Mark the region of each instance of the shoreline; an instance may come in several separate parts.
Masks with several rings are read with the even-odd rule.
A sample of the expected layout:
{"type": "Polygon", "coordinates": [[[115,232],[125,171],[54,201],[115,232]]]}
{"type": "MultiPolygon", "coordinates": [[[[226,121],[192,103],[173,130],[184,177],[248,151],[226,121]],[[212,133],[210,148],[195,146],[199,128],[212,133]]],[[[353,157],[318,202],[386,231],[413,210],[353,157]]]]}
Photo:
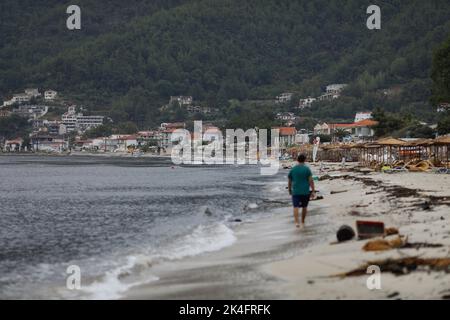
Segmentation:
{"type": "Polygon", "coordinates": [[[110,153],[112,152],[104,153],[87,153],[83,152],[61,153],[51,153],[27,152],[22,153],[18,152],[16,153],[12,152],[8,153],[9,152],[0,152],[0,156],[32,156],[55,157],[76,157],[80,156],[93,157],[101,157],[124,158],[170,158],[172,155],[163,155],[145,154],[135,157],[129,153],[110,153]]]}
{"type": "MultiPolygon", "coordinates": [[[[450,217],[450,175],[439,175],[431,173],[405,173],[391,174],[358,172],[353,165],[347,165],[348,169],[340,170],[338,164],[327,164],[329,179],[317,182],[317,189],[325,191],[323,200],[312,202],[306,230],[296,231],[292,220],[291,207],[275,209],[270,216],[253,222],[243,223],[235,228],[236,242],[230,246],[218,251],[152,267],[150,271],[160,279],[148,284],[136,286],[125,293],[123,299],[341,299],[439,299],[450,295],[450,275],[443,271],[419,270],[397,276],[390,272],[381,272],[381,290],[369,290],[366,285],[368,275],[336,277],[365,265],[369,261],[380,261],[405,257],[448,258],[450,250],[450,233],[446,222],[450,217]],[[435,248],[424,247],[395,249],[386,251],[366,252],[362,248],[369,240],[352,240],[344,243],[332,244],[336,239],[336,232],[340,225],[347,224],[355,228],[355,221],[364,219],[384,222],[387,227],[395,227],[412,243],[425,243],[442,245],[435,248]],[[329,191],[338,191],[332,195],[329,191]]],[[[318,172],[318,166],[311,165],[314,172],[318,172]]],[[[385,239],[393,239],[398,236],[390,236],[385,239]]]]}

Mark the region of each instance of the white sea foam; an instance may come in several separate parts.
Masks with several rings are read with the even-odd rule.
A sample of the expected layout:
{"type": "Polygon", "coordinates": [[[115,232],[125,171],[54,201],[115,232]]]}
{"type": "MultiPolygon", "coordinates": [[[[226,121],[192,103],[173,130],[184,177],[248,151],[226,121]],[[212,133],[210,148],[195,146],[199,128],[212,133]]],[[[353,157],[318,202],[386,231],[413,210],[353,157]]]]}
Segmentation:
{"type": "Polygon", "coordinates": [[[251,203],[247,205],[247,208],[250,209],[254,209],[258,208],[258,205],[255,203],[251,203]]]}
{"type": "Polygon", "coordinates": [[[122,295],[125,292],[132,287],[158,280],[156,276],[146,277],[146,281],[137,281],[131,282],[123,280],[123,278],[130,274],[134,270],[150,262],[147,258],[140,256],[129,256],[125,265],[122,266],[107,272],[100,281],[96,281],[86,287],[83,287],[83,291],[89,294],[89,299],[102,300],[119,299],[122,295]]]}
{"type": "Polygon", "coordinates": [[[143,281],[139,276],[135,277],[140,272],[151,267],[152,264],[164,261],[169,261],[176,260],[209,252],[217,251],[233,244],[237,240],[232,230],[222,223],[216,223],[208,226],[202,225],[198,226],[192,233],[181,238],[149,255],[138,255],[128,256],[124,265],[107,272],[100,280],[82,288],[83,291],[88,294],[88,299],[96,299],[101,300],[121,298],[126,291],[133,287],[158,280],[157,276],[150,276],[146,273],[143,281]]]}
{"type": "Polygon", "coordinates": [[[233,244],[236,240],[234,232],[223,223],[217,223],[207,226],[201,225],[195,229],[192,233],[169,245],[162,252],[155,254],[154,258],[165,260],[174,260],[209,252],[217,251],[233,244]]]}

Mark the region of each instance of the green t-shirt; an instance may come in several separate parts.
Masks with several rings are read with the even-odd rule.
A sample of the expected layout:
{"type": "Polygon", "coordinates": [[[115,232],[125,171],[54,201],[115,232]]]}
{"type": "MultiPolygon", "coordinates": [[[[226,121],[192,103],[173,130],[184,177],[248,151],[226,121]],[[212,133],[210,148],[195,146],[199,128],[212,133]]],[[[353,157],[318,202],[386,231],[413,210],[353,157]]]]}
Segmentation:
{"type": "Polygon", "coordinates": [[[293,167],[290,171],[288,176],[292,182],[292,195],[310,195],[310,189],[309,178],[313,175],[309,167],[303,164],[300,164],[293,167]]]}

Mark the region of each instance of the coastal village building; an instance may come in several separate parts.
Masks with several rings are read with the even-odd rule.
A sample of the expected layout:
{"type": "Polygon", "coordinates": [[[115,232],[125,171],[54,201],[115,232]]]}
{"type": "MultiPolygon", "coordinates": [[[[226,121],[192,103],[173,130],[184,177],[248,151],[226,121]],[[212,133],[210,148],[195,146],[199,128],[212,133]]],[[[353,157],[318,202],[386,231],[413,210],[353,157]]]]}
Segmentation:
{"type": "Polygon", "coordinates": [[[207,126],[209,127],[205,127],[203,131],[204,131],[203,136],[203,141],[218,141],[222,138],[223,138],[222,132],[218,127],[212,126],[207,126]]]}
{"type": "Polygon", "coordinates": [[[278,120],[287,121],[292,120],[290,121],[295,121],[296,119],[296,117],[294,113],[288,112],[279,112],[281,113],[277,113],[276,118],[278,120]]]}
{"type": "Polygon", "coordinates": [[[24,90],[24,93],[16,94],[14,94],[10,100],[5,100],[3,103],[3,107],[6,106],[10,106],[14,104],[18,104],[25,103],[29,102],[32,98],[37,98],[41,96],[42,95],[37,88],[28,88],[24,90]]]}
{"type": "Polygon", "coordinates": [[[190,113],[195,113],[210,114],[212,111],[212,109],[208,107],[197,106],[189,105],[186,108],[186,110],[190,113]]]}
{"type": "Polygon", "coordinates": [[[33,98],[40,97],[41,95],[41,94],[38,89],[34,88],[29,88],[24,90],[25,94],[26,94],[31,97],[33,98]]]}
{"type": "Polygon", "coordinates": [[[32,148],[36,151],[53,152],[61,152],[68,149],[68,141],[61,135],[52,135],[48,133],[37,133],[30,136],[32,148]]]}
{"type": "Polygon", "coordinates": [[[339,95],[342,91],[348,85],[346,84],[331,84],[326,87],[326,93],[329,93],[339,95]]]}
{"type": "Polygon", "coordinates": [[[295,127],[276,127],[272,129],[278,129],[279,131],[279,143],[281,148],[285,148],[295,143],[295,142],[297,131],[295,127]]]}
{"type": "Polygon", "coordinates": [[[12,99],[13,103],[22,103],[29,102],[31,99],[32,98],[28,95],[24,93],[22,94],[18,94],[14,95],[12,99]]]}
{"type": "Polygon", "coordinates": [[[292,99],[293,95],[293,93],[285,92],[287,93],[282,93],[276,97],[276,103],[284,103],[288,102],[292,99]]]}
{"type": "Polygon", "coordinates": [[[283,122],[283,125],[289,127],[294,125],[297,119],[297,118],[294,113],[288,112],[281,112],[276,114],[276,119],[283,122]]]}
{"type": "Polygon", "coordinates": [[[183,122],[177,122],[173,123],[162,123],[161,122],[160,129],[164,130],[169,129],[184,129],[186,128],[186,124],[183,122]]]}
{"type": "Polygon", "coordinates": [[[103,124],[104,120],[104,116],[98,116],[92,115],[86,116],[81,114],[77,116],[76,125],[77,130],[83,132],[89,129],[97,127],[103,124]]]}
{"type": "Polygon", "coordinates": [[[314,135],[332,135],[336,130],[341,129],[346,131],[355,139],[363,139],[372,138],[374,135],[374,131],[373,127],[378,124],[378,122],[370,119],[366,119],[357,122],[345,124],[346,123],[334,123],[336,124],[329,123],[317,124],[314,128],[314,135]]]}
{"type": "Polygon", "coordinates": [[[179,103],[179,105],[183,107],[192,105],[193,101],[193,97],[191,96],[171,96],[170,99],[169,104],[175,103],[175,102],[179,103]]]}
{"type": "Polygon", "coordinates": [[[304,133],[297,133],[295,137],[295,143],[298,144],[308,144],[310,142],[310,138],[308,134],[304,133]]]}
{"type": "Polygon", "coordinates": [[[12,112],[8,110],[0,110],[0,118],[5,118],[11,116],[12,112]]]}
{"type": "Polygon", "coordinates": [[[49,107],[44,105],[21,105],[16,108],[14,108],[12,112],[21,116],[26,117],[30,119],[38,119],[48,113],[49,107]]]}
{"type": "Polygon", "coordinates": [[[322,95],[317,98],[317,100],[322,101],[327,100],[331,100],[339,98],[344,88],[348,85],[346,84],[331,84],[326,87],[326,92],[322,95]]]}
{"type": "Polygon", "coordinates": [[[366,119],[354,123],[354,125],[352,128],[352,136],[361,139],[365,139],[374,137],[375,133],[374,128],[378,123],[379,122],[370,119],[366,119]]]}
{"type": "Polygon", "coordinates": [[[10,140],[6,140],[4,144],[3,150],[6,152],[11,152],[20,151],[21,147],[22,149],[23,139],[21,138],[15,138],[17,139],[10,140]]]}
{"type": "Polygon", "coordinates": [[[309,98],[301,99],[299,101],[298,109],[301,109],[310,108],[312,104],[313,103],[317,100],[316,98],[308,97],[309,98]]]}
{"type": "Polygon", "coordinates": [[[363,120],[372,119],[372,112],[360,112],[356,113],[354,123],[355,121],[355,123],[363,120]]]}
{"type": "Polygon", "coordinates": [[[443,112],[450,111],[450,103],[440,103],[437,108],[437,112],[443,112]]]}
{"type": "Polygon", "coordinates": [[[173,141],[177,141],[178,139],[176,138],[174,132],[178,129],[176,128],[167,128],[169,129],[164,129],[159,132],[158,139],[158,145],[160,148],[167,149],[171,147],[173,141]]]}
{"type": "Polygon", "coordinates": [[[51,100],[49,101],[55,100],[58,94],[57,91],[52,90],[48,90],[44,92],[44,99],[47,100],[51,100]]]}
{"type": "Polygon", "coordinates": [[[77,118],[76,108],[74,106],[70,106],[72,107],[69,107],[67,112],[63,114],[61,120],[62,120],[62,124],[65,126],[66,130],[66,132],[72,132],[76,130],[77,118]]]}
{"type": "Polygon", "coordinates": [[[67,112],[62,115],[62,123],[65,127],[67,133],[74,132],[74,131],[83,132],[89,129],[97,127],[103,124],[104,116],[86,116],[81,113],[76,113],[76,106],[69,107],[67,112]]]}

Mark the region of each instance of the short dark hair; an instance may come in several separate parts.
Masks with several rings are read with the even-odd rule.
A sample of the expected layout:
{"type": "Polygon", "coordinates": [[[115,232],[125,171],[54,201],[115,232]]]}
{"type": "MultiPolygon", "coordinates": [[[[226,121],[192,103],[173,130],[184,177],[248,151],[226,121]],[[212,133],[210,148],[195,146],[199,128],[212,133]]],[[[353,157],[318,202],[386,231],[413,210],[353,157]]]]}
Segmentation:
{"type": "Polygon", "coordinates": [[[297,158],[297,161],[301,163],[304,163],[306,160],[306,156],[303,154],[299,154],[297,158]]]}

